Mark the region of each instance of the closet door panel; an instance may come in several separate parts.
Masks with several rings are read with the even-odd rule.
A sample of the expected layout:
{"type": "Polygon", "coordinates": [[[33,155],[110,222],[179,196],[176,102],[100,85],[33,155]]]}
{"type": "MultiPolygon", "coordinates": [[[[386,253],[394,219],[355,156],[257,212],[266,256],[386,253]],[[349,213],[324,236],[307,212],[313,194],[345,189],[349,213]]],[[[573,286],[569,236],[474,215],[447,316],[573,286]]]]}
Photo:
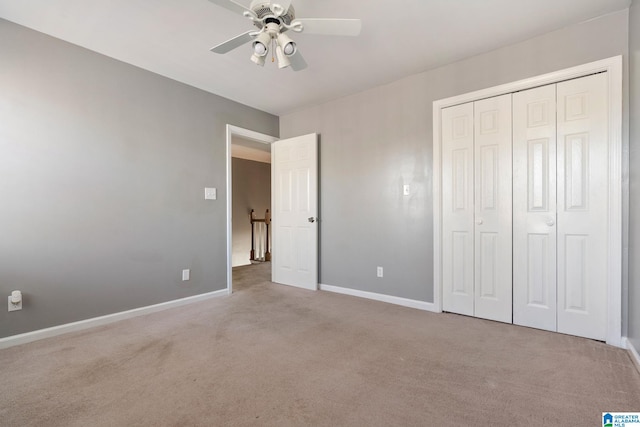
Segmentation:
{"type": "Polygon", "coordinates": [[[608,183],[608,147],[607,82],[606,75],[602,73],[558,84],[558,305],[558,332],[601,340],[606,340],[607,265],[608,183]]]}
{"type": "Polygon", "coordinates": [[[473,234],[474,204],[474,184],[473,103],[469,103],[444,109],[442,115],[442,202],[443,233],[442,252],[443,308],[446,311],[473,316],[474,312],[474,238],[473,234]]]}
{"type": "Polygon", "coordinates": [[[475,228],[474,232],[475,258],[474,280],[475,316],[482,318],[511,323],[512,319],[512,189],[512,158],[511,141],[512,137],[511,114],[511,94],[474,102],[474,148],[475,228]]]}
{"type": "Polygon", "coordinates": [[[513,314],[514,324],[555,331],[557,326],[556,319],[556,258],[557,254],[556,211],[556,85],[550,85],[513,94],[513,314]]]}

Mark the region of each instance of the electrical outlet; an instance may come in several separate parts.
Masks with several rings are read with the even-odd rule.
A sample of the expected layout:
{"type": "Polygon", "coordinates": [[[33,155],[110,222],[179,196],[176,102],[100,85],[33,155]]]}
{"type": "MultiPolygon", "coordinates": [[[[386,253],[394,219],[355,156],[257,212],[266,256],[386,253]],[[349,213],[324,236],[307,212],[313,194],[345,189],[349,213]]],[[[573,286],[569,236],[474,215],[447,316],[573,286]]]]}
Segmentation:
{"type": "Polygon", "coordinates": [[[8,311],[10,312],[20,310],[22,310],[22,299],[16,304],[12,303],[11,298],[11,296],[8,296],[8,311]]]}
{"type": "Polygon", "coordinates": [[[217,192],[216,188],[205,188],[205,200],[216,200],[217,198],[217,192]]]}
{"type": "Polygon", "coordinates": [[[183,269],[182,272],[182,281],[186,281],[190,280],[190,270],[188,269],[183,269]]]}
{"type": "Polygon", "coordinates": [[[377,276],[378,278],[382,278],[383,276],[383,267],[379,266],[377,268],[377,276]]]}

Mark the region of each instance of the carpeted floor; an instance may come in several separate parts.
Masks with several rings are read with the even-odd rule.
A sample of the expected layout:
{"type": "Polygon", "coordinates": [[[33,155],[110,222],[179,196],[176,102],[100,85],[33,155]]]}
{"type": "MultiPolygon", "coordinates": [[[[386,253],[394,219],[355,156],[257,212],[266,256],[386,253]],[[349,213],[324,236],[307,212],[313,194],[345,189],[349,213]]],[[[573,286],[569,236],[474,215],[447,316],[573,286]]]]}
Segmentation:
{"type": "Polygon", "coordinates": [[[625,351],[595,341],[448,314],[436,314],[327,292],[311,292],[269,283],[268,264],[234,269],[234,294],[93,329],[27,344],[0,351],[0,425],[7,426],[390,426],[599,426],[602,411],[640,411],[640,375],[625,351]]]}

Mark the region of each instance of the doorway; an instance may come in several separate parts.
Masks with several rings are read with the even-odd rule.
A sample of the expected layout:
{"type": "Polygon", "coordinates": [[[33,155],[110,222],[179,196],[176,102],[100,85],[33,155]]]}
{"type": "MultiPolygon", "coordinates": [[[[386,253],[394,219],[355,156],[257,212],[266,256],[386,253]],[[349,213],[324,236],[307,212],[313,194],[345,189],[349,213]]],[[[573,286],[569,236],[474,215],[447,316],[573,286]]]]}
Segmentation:
{"type": "Polygon", "coordinates": [[[246,140],[251,144],[267,144],[271,149],[272,164],[271,173],[271,183],[275,186],[271,203],[271,216],[275,223],[270,229],[274,248],[271,254],[272,264],[272,282],[314,290],[318,290],[318,135],[314,133],[281,140],[275,137],[227,124],[227,285],[228,293],[233,293],[233,184],[232,155],[234,138],[238,140],[246,140]]]}
{"type": "MultiPolygon", "coordinates": [[[[271,195],[264,192],[270,190],[271,174],[270,168],[271,144],[278,139],[275,137],[235,126],[227,125],[226,139],[227,147],[227,215],[227,288],[229,293],[233,293],[233,272],[235,268],[243,277],[251,273],[251,264],[261,259],[264,263],[267,249],[266,239],[268,235],[265,223],[256,222],[253,234],[250,212],[254,208],[254,218],[259,219],[265,219],[266,209],[271,209],[271,195]],[[240,175],[241,182],[234,186],[234,164],[237,171],[244,172],[240,175]],[[235,197],[239,203],[234,204],[235,197]],[[266,184],[264,175],[266,170],[266,184]]],[[[263,264],[259,269],[262,273],[266,268],[263,264]]]]}

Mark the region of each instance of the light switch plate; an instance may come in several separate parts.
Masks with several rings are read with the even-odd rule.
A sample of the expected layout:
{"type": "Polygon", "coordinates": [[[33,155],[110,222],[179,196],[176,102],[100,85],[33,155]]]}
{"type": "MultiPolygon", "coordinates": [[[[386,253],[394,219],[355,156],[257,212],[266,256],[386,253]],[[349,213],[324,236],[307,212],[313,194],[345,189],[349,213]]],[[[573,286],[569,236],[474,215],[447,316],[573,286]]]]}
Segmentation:
{"type": "Polygon", "coordinates": [[[403,185],[403,195],[405,196],[409,196],[410,194],[410,186],[408,185],[403,185]]]}
{"type": "Polygon", "coordinates": [[[205,188],[205,200],[216,200],[217,198],[217,192],[216,188],[205,188]]]}
{"type": "Polygon", "coordinates": [[[186,281],[190,280],[190,270],[188,269],[183,269],[182,272],[182,281],[186,281]]]}

